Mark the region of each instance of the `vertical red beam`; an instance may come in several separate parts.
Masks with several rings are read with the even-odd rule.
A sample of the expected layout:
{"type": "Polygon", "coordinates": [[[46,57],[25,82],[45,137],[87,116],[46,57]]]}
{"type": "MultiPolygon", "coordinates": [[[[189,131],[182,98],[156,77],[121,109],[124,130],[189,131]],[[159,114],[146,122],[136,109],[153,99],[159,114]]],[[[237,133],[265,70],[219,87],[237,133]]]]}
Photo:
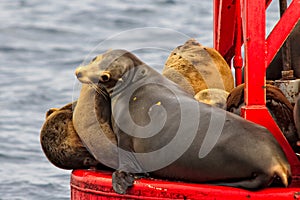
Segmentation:
{"type": "Polygon", "coordinates": [[[266,53],[265,38],[265,17],[265,2],[260,0],[243,0],[242,14],[243,20],[243,27],[245,50],[245,68],[246,66],[245,75],[245,101],[248,108],[253,105],[265,107],[265,63],[266,65],[265,58],[266,53]]]}
{"type": "Polygon", "coordinates": [[[235,16],[235,1],[229,0],[214,0],[214,48],[222,55],[229,65],[231,64],[231,60],[234,54],[234,48],[235,22],[236,17],[235,16]]]}
{"type": "Polygon", "coordinates": [[[241,53],[242,39],[242,28],[241,9],[240,0],[237,0],[236,3],[236,17],[235,40],[235,54],[233,62],[235,70],[235,79],[236,85],[240,85],[242,82],[242,73],[243,61],[241,53]]]}
{"type": "Polygon", "coordinates": [[[219,8],[221,3],[220,1],[222,0],[214,0],[213,3],[213,11],[214,9],[213,15],[214,13],[213,20],[213,25],[214,23],[213,30],[213,38],[214,44],[213,44],[215,49],[218,50],[219,50],[220,37],[219,36],[219,11],[220,9],[219,8]]]}

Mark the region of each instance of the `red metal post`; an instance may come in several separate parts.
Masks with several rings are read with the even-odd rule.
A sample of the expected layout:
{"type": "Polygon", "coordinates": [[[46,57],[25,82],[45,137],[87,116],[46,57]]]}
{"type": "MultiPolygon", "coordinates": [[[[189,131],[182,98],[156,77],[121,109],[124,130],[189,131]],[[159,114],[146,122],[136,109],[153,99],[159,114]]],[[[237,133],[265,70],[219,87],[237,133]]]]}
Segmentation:
{"type": "Polygon", "coordinates": [[[235,14],[235,2],[231,0],[214,0],[214,48],[222,55],[229,65],[231,64],[231,60],[234,54],[235,26],[236,15],[235,14]]]}
{"type": "Polygon", "coordinates": [[[242,38],[242,28],[241,9],[240,0],[236,1],[236,19],[235,38],[235,54],[233,62],[235,70],[235,81],[236,85],[240,85],[242,82],[242,75],[243,59],[241,54],[242,38]]]}
{"type": "Polygon", "coordinates": [[[265,56],[266,51],[265,44],[265,5],[264,1],[258,0],[243,0],[242,14],[243,20],[243,27],[245,50],[245,63],[246,67],[245,74],[245,101],[248,109],[253,105],[258,106],[264,109],[265,107],[265,56]]]}
{"type": "Polygon", "coordinates": [[[213,36],[214,48],[219,51],[219,44],[220,40],[219,31],[219,12],[220,0],[214,0],[213,7],[213,16],[214,14],[213,19],[214,19],[213,24],[213,31],[214,29],[213,36]]]}

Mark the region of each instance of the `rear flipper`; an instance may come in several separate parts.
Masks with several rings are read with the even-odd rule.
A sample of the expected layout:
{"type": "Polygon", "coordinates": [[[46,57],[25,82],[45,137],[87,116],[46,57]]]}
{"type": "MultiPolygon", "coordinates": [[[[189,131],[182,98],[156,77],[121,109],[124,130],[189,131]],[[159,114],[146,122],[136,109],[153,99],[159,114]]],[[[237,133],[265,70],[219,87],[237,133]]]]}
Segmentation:
{"type": "Polygon", "coordinates": [[[253,177],[250,179],[242,180],[234,182],[218,182],[213,184],[217,185],[228,186],[242,188],[250,190],[255,190],[267,187],[273,183],[273,182],[276,184],[287,187],[291,181],[290,177],[288,177],[282,174],[279,174],[279,176],[276,172],[273,176],[271,176],[268,174],[253,174],[253,177]]]}

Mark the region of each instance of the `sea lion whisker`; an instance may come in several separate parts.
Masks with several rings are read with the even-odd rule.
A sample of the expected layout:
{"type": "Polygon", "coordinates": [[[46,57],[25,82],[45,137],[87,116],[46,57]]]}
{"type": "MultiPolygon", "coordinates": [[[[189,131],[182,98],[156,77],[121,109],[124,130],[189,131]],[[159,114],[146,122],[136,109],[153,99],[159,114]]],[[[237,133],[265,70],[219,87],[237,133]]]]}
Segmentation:
{"type": "Polygon", "coordinates": [[[91,87],[99,94],[103,96],[105,99],[106,101],[107,99],[108,101],[107,96],[103,90],[95,84],[91,82],[90,83],[91,87]]]}

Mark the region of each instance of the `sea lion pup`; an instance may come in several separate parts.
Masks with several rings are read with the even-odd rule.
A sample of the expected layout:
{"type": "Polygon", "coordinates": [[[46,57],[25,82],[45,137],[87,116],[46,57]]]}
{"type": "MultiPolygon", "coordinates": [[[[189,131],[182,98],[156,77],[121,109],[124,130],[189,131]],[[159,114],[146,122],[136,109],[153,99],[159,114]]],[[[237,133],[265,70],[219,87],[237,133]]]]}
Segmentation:
{"type": "Polygon", "coordinates": [[[215,49],[203,46],[194,39],[190,39],[183,45],[179,46],[172,51],[165,64],[162,74],[169,79],[176,83],[189,93],[193,95],[197,94],[201,90],[213,88],[221,89],[230,92],[234,87],[234,82],[232,74],[230,68],[224,59],[215,49]]]}
{"type": "Polygon", "coordinates": [[[214,106],[224,109],[226,109],[226,106],[227,98],[229,94],[227,91],[220,89],[214,88],[210,88],[212,89],[206,89],[202,90],[195,95],[194,98],[199,101],[214,106]]]}
{"type": "Polygon", "coordinates": [[[223,184],[250,189],[256,189],[265,187],[271,184],[277,177],[285,187],[289,184],[291,172],[290,167],[281,148],[270,132],[265,128],[224,110],[199,102],[172,82],[148,66],[131,53],[124,50],[113,50],[104,54],[100,63],[78,68],[76,72],[79,81],[85,84],[92,83],[98,84],[109,94],[111,101],[111,116],[112,127],[117,139],[119,164],[117,169],[112,176],[113,189],[118,193],[122,194],[126,193],[127,188],[133,185],[133,174],[149,172],[151,176],[196,182],[206,182],[223,184]]]}
{"type": "Polygon", "coordinates": [[[74,129],[72,119],[73,112],[72,107],[76,106],[76,102],[70,103],[59,109],[55,108],[50,109],[46,114],[46,119],[42,127],[40,135],[40,140],[42,148],[46,156],[51,163],[60,168],[65,169],[84,169],[92,167],[102,167],[98,161],[93,157],[83,145],[75,130],[74,129]]]}
{"type": "MultiPolygon", "coordinates": [[[[299,153],[300,149],[297,145],[297,141],[299,140],[299,135],[298,137],[293,117],[293,107],[279,88],[270,84],[266,84],[266,105],[271,115],[279,127],[291,146],[295,152],[299,153]]],[[[235,114],[240,115],[241,107],[245,105],[244,100],[244,84],[241,84],[232,90],[228,97],[227,102],[227,106],[226,110],[235,114]]]]}

